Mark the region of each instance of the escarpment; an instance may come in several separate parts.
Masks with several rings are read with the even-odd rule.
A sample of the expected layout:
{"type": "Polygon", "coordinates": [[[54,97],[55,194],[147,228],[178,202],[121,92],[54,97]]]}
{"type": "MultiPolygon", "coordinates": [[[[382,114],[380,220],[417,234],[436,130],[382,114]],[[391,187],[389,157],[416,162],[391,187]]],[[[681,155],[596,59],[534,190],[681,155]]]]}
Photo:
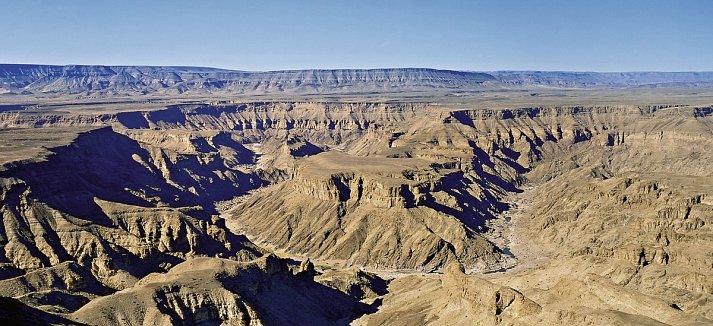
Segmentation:
{"type": "Polygon", "coordinates": [[[54,153],[44,161],[27,164],[7,164],[8,168],[3,175],[16,177],[25,181],[35,193],[53,207],[78,217],[97,215],[96,204],[92,203],[95,197],[144,207],[157,206],[179,207],[201,205],[209,208],[213,201],[227,199],[244,193],[260,185],[260,181],[248,171],[239,170],[240,161],[252,163],[251,153],[239,144],[223,138],[224,143],[212,147],[208,142],[212,142],[220,136],[203,137],[188,133],[174,134],[169,141],[164,142],[152,137],[152,133],[132,134],[138,141],[107,128],[102,128],[82,134],[68,145],[53,149],[54,153]],[[144,138],[159,143],[154,145],[144,142],[144,138]]]}
{"type": "Polygon", "coordinates": [[[482,72],[445,70],[421,68],[351,69],[320,69],[253,72],[202,67],[72,65],[63,66],[23,64],[0,64],[0,94],[11,95],[31,95],[39,97],[54,97],[69,96],[99,98],[151,95],[186,97],[199,95],[220,96],[233,96],[242,94],[279,96],[284,95],[308,94],[346,95],[359,94],[366,96],[382,93],[427,92],[429,97],[442,97],[444,92],[468,92],[490,90],[496,91],[511,90],[515,92],[529,88],[560,89],[624,89],[668,87],[698,88],[709,87],[713,82],[713,74],[709,72],[633,72],[621,73],[522,71],[504,71],[482,72]]]}
{"type": "Polygon", "coordinates": [[[73,65],[63,66],[18,64],[0,64],[0,82],[3,86],[3,93],[18,94],[59,95],[75,95],[91,97],[111,97],[131,95],[136,96],[148,94],[178,95],[201,94],[205,95],[220,94],[304,94],[323,93],[327,94],[389,92],[409,90],[420,91],[439,89],[482,89],[485,82],[495,82],[495,78],[488,73],[442,70],[423,68],[286,70],[282,71],[254,72],[198,67],[73,65]]]}

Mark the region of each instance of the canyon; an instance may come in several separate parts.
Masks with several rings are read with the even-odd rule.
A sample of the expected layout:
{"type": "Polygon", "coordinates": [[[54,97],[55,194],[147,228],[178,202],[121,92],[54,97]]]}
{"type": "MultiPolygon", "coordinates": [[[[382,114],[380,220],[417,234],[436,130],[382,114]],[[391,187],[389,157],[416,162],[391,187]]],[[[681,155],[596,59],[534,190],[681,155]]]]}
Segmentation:
{"type": "Polygon", "coordinates": [[[424,69],[240,72],[207,68],[1,65],[0,76],[5,94],[0,95],[0,274],[1,322],[53,324],[406,325],[540,324],[701,325],[713,323],[713,152],[713,104],[710,73],[622,73],[460,72],[424,69]]]}

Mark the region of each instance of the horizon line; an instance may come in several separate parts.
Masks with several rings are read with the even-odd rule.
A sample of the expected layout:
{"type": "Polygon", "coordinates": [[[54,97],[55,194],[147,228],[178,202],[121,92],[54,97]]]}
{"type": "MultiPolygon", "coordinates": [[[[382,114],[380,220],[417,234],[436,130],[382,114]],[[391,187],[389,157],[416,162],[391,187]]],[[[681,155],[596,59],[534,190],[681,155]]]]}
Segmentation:
{"type": "Polygon", "coordinates": [[[418,69],[440,71],[464,72],[469,73],[487,73],[510,72],[541,72],[564,73],[713,73],[713,70],[569,70],[563,69],[559,70],[535,69],[508,69],[480,70],[445,68],[421,67],[413,66],[391,67],[363,68],[295,68],[260,70],[244,70],[232,68],[225,68],[212,66],[190,65],[175,65],[171,64],[167,65],[137,64],[84,64],[80,63],[58,64],[34,63],[4,63],[0,62],[0,66],[16,65],[17,66],[52,66],[57,67],[80,66],[111,67],[153,67],[176,68],[198,68],[231,71],[233,72],[252,73],[291,72],[317,70],[325,71],[346,70],[364,70],[362,71],[378,70],[418,69]]]}

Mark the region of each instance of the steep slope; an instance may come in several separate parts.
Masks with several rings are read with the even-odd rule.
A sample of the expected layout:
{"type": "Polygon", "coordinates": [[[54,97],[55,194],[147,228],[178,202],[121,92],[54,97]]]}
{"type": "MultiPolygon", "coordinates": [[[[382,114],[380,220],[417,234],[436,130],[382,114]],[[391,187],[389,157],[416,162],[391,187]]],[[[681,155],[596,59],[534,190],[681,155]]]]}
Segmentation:
{"type": "Polygon", "coordinates": [[[413,275],[394,280],[390,283],[389,292],[384,298],[384,304],[376,313],[366,315],[355,321],[353,325],[412,325],[416,324],[439,325],[576,325],[704,325],[712,321],[708,319],[687,315],[662,301],[647,297],[634,292],[620,289],[606,281],[590,278],[583,282],[571,280],[563,281],[553,288],[533,293],[524,293],[508,287],[492,283],[477,276],[464,274],[460,266],[450,266],[444,274],[429,277],[413,275]]]}
{"type": "Polygon", "coordinates": [[[708,118],[695,115],[695,111],[670,108],[656,112],[653,119],[643,119],[622,128],[597,142],[582,143],[566,155],[544,160],[528,177],[542,184],[535,190],[528,212],[531,218],[521,231],[552,252],[553,266],[507,281],[510,285],[549,287],[560,277],[584,277],[590,272],[628,289],[664,300],[671,305],[688,313],[711,318],[713,307],[710,294],[713,260],[713,241],[710,230],[712,208],[709,198],[713,189],[709,188],[712,167],[709,150],[713,126],[708,118]],[[542,194],[557,192],[560,196],[550,197],[542,194]]]}
{"type": "MultiPolygon", "coordinates": [[[[350,265],[360,265],[378,269],[413,269],[431,271],[439,268],[452,261],[462,261],[471,269],[492,269],[501,260],[499,252],[489,243],[477,235],[476,230],[453,215],[435,199],[457,201],[448,191],[462,191],[461,196],[471,196],[465,182],[472,182],[456,170],[434,169],[425,160],[398,158],[358,157],[336,152],[326,152],[300,161],[291,180],[261,191],[237,207],[232,213],[241,230],[259,239],[290,252],[321,259],[343,261],[350,265]]],[[[474,203],[476,198],[462,198],[474,203]]]]}
{"type": "MultiPolygon", "coordinates": [[[[451,113],[454,120],[475,127],[493,145],[485,151],[490,154],[494,148],[514,149],[508,156],[523,167],[525,187],[536,186],[528,196],[533,201],[520,209],[522,223],[514,231],[519,241],[526,241],[526,246],[547,248],[538,252],[551,252],[550,258],[535,268],[485,275],[490,281],[517,289],[527,300],[542,308],[540,313],[525,316],[498,314],[499,309],[482,303],[499,303],[503,295],[477,301],[474,294],[466,304],[470,286],[475,286],[474,293],[484,296],[492,286],[484,281],[471,280],[469,285],[457,286],[455,294],[448,292],[447,277],[410,276],[392,281],[383,306],[376,314],[363,317],[357,324],[493,324],[501,322],[511,324],[618,324],[629,325],[652,324],[706,324],[711,322],[710,280],[713,261],[711,254],[709,185],[711,157],[707,150],[713,130],[706,108],[652,107],[538,108],[508,111],[463,111],[451,113]]],[[[495,218],[510,220],[507,211],[495,218]]],[[[515,258],[521,259],[519,251],[514,251],[515,258]]],[[[468,136],[475,141],[481,137],[468,136]]]]}
{"type": "Polygon", "coordinates": [[[468,271],[498,269],[511,264],[510,258],[478,235],[486,231],[485,222],[509,207],[501,199],[508,193],[517,192],[523,174],[546,155],[561,155],[583,142],[610,140],[610,132],[659,109],[655,107],[627,108],[608,107],[590,108],[559,108],[555,107],[508,110],[434,111],[409,120],[407,124],[389,133],[364,133],[361,138],[340,145],[349,155],[333,151],[320,154],[298,161],[289,181],[265,189],[238,206],[231,214],[236,218],[234,223],[240,231],[291,253],[378,269],[389,268],[427,270],[437,270],[454,261],[460,261],[468,271]],[[413,247],[423,248],[418,252],[411,251],[413,247]]]}
{"type": "Polygon", "coordinates": [[[315,270],[308,264],[294,265],[287,261],[268,255],[259,259],[245,263],[213,258],[198,258],[184,262],[163,274],[151,274],[140,281],[133,287],[93,301],[71,315],[73,319],[89,324],[115,325],[126,324],[213,324],[248,325],[346,325],[351,320],[367,312],[373,311],[371,307],[344,293],[314,281],[315,270]]]}
{"type": "Polygon", "coordinates": [[[220,133],[199,137],[194,134],[180,134],[158,141],[167,135],[148,133],[133,136],[154,141],[154,146],[136,141],[109,128],[102,128],[81,133],[64,145],[50,149],[45,158],[6,163],[0,175],[0,191],[2,222],[0,229],[0,259],[6,275],[2,276],[2,295],[17,297],[31,294],[45,296],[50,291],[49,295],[71,298],[74,291],[81,296],[91,297],[129,286],[148,273],[166,270],[188,258],[202,255],[228,257],[241,260],[254,258],[262,251],[245,239],[227,231],[223,220],[214,215],[213,202],[242,194],[260,184],[257,177],[233,168],[239,162],[253,159],[244,155],[242,146],[231,147],[220,133]]]}
{"type": "Polygon", "coordinates": [[[16,299],[10,298],[0,297],[0,322],[4,325],[84,325],[55,315],[26,305],[16,299]]]}

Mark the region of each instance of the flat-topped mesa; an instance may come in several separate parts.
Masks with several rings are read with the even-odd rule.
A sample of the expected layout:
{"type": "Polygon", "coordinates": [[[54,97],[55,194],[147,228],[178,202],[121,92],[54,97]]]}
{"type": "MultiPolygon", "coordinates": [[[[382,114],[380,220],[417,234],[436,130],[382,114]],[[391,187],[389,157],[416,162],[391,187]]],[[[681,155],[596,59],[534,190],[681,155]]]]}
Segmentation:
{"type": "Polygon", "coordinates": [[[405,208],[417,206],[423,200],[425,195],[439,187],[441,175],[429,166],[428,162],[419,159],[401,158],[383,158],[351,156],[341,152],[331,151],[307,158],[298,164],[293,177],[292,185],[296,191],[322,200],[348,202],[357,202],[368,203],[379,208],[390,208],[394,207],[405,208]]]}
{"type": "Polygon", "coordinates": [[[472,210],[479,202],[479,190],[468,186],[473,183],[462,171],[437,168],[429,161],[413,158],[390,158],[375,156],[355,156],[336,151],[329,151],[298,160],[292,178],[286,182],[268,187],[252,196],[231,211],[241,231],[256,240],[267,243],[291,254],[322,260],[336,261],[347,266],[359,266],[375,270],[406,269],[420,271],[435,271],[455,261],[464,265],[468,271],[499,269],[509,262],[494,245],[477,234],[478,224],[485,212],[472,210]],[[468,203],[457,207],[458,199],[468,203]]]}

